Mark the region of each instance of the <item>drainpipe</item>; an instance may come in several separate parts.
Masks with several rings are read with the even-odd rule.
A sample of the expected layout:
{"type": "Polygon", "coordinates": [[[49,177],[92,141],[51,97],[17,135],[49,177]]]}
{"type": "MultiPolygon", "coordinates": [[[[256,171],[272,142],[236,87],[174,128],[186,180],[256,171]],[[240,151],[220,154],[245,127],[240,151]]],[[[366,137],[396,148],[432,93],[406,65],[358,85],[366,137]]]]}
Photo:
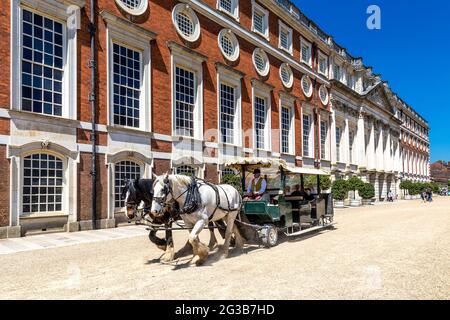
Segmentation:
{"type": "Polygon", "coordinates": [[[90,44],[91,54],[89,62],[89,67],[91,71],[91,85],[89,99],[91,107],[91,137],[90,135],[92,146],[91,169],[91,186],[92,190],[91,199],[91,209],[92,229],[96,229],[97,211],[97,192],[96,185],[97,181],[96,158],[96,112],[96,70],[95,47],[96,24],[95,23],[95,11],[96,1],[92,0],[90,2],[90,22],[89,26],[90,40],[90,44]]]}

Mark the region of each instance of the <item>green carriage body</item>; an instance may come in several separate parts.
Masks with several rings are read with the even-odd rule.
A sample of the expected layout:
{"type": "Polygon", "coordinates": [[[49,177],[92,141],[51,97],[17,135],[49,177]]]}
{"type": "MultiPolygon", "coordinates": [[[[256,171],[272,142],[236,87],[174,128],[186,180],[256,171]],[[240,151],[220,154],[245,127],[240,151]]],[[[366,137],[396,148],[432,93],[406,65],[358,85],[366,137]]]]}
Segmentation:
{"type": "Polygon", "coordinates": [[[257,238],[263,239],[263,243],[270,242],[269,240],[272,231],[282,232],[288,236],[293,236],[324,228],[333,225],[333,213],[332,198],[330,194],[320,193],[319,176],[328,174],[319,169],[310,169],[306,168],[290,167],[282,160],[278,160],[250,158],[243,158],[236,161],[232,161],[226,164],[226,167],[230,167],[241,172],[242,182],[242,190],[246,190],[246,177],[245,173],[258,167],[267,169],[270,174],[277,177],[273,179],[279,182],[266,190],[270,197],[270,201],[266,200],[252,201],[244,201],[241,212],[238,225],[248,240],[253,236],[257,238]],[[283,192],[287,177],[300,177],[302,192],[304,189],[304,180],[303,175],[313,175],[317,176],[318,193],[314,201],[307,201],[301,196],[288,196],[283,192]],[[256,233],[252,233],[251,229],[258,231],[256,233]]]}

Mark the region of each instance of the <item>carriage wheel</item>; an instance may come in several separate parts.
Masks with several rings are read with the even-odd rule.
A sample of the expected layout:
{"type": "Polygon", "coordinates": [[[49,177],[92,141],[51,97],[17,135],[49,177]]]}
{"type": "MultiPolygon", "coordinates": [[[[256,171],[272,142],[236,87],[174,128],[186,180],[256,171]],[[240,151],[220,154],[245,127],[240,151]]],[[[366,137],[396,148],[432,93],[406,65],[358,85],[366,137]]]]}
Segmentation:
{"type": "Polygon", "coordinates": [[[273,247],[277,245],[278,239],[278,231],[276,227],[272,225],[267,225],[263,227],[265,228],[265,234],[262,240],[264,245],[265,246],[269,248],[269,247],[273,247]]]}

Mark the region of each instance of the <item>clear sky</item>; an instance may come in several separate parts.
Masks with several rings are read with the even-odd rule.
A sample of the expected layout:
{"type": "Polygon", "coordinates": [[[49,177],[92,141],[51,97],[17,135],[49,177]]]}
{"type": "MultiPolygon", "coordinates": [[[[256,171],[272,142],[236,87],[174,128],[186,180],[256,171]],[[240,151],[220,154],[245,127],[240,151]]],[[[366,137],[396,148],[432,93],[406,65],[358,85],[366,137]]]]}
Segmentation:
{"type": "Polygon", "coordinates": [[[330,35],[354,57],[363,57],[364,65],[373,67],[373,72],[381,75],[383,80],[388,81],[390,88],[427,120],[430,127],[431,153],[431,162],[438,160],[450,160],[450,1],[445,0],[326,0],[292,0],[304,14],[320,26],[323,31],[330,35]],[[381,30],[369,30],[365,24],[369,16],[366,12],[369,5],[378,5],[381,10],[381,30]]]}

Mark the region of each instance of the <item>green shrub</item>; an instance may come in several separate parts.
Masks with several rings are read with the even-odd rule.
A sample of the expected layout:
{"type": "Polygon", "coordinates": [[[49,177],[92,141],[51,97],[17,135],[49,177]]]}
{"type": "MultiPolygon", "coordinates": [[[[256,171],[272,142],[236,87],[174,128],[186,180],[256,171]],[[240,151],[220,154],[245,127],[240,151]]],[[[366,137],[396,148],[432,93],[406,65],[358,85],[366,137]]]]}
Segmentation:
{"type": "Polygon", "coordinates": [[[348,186],[348,182],[344,180],[338,180],[334,181],[331,187],[331,192],[333,196],[334,199],[340,201],[344,200],[348,195],[348,190],[349,192],[348,186]]]}
{"type": "Polygon", "coordinates": [[[237,174],[224,174],[221,180],[222,185],[223,184],[227,184],[231,185],[236,188],[239,192],[240,193],[242,193],[242,187],[241,176],[237,174]]]}
{"type": "MultiPolygon", "coordinates": [[[[317,188],[317,176],[315,176],[309,175],[311,176],[306,176],[304,183],[305,188],[311,188],[309,189],[316,188],[317,188]]],[[[331,180],[330,176],[320,176],[320,187],[323,192],[323,190],[327,190],[330,188],[331,184],[331,180]]]]}
{"type": "Polygon", "coordinates": [[[354,199],[356,199],[356,193],[355,195],[356,190],[358,190],[363,187],[364,183],[361,179],[356,176],[353,176],[347,181],[348,185],[348,189],[352,191],[354,191],[354,199]]]}
{"type": "Polygon", "coordinates": [[[363,185],[358,190],[361,197],[366,200],[371,199],[375,197],[375,189],[373,185],[369,183],[363,183],[363,185]]]}
{"type": "Polygon", "coordinates": [[[423,186],[419,183],[411,183],[408,190],[410,195],[417,195],[421,193],[421,190],[423,186]]]}
{"type": "Polygon", "coordinates": [[[439,193],[440,189],[439,184],[435,182],[433,182],[429,183],[429,184],[433,193],[439,193]]]}

